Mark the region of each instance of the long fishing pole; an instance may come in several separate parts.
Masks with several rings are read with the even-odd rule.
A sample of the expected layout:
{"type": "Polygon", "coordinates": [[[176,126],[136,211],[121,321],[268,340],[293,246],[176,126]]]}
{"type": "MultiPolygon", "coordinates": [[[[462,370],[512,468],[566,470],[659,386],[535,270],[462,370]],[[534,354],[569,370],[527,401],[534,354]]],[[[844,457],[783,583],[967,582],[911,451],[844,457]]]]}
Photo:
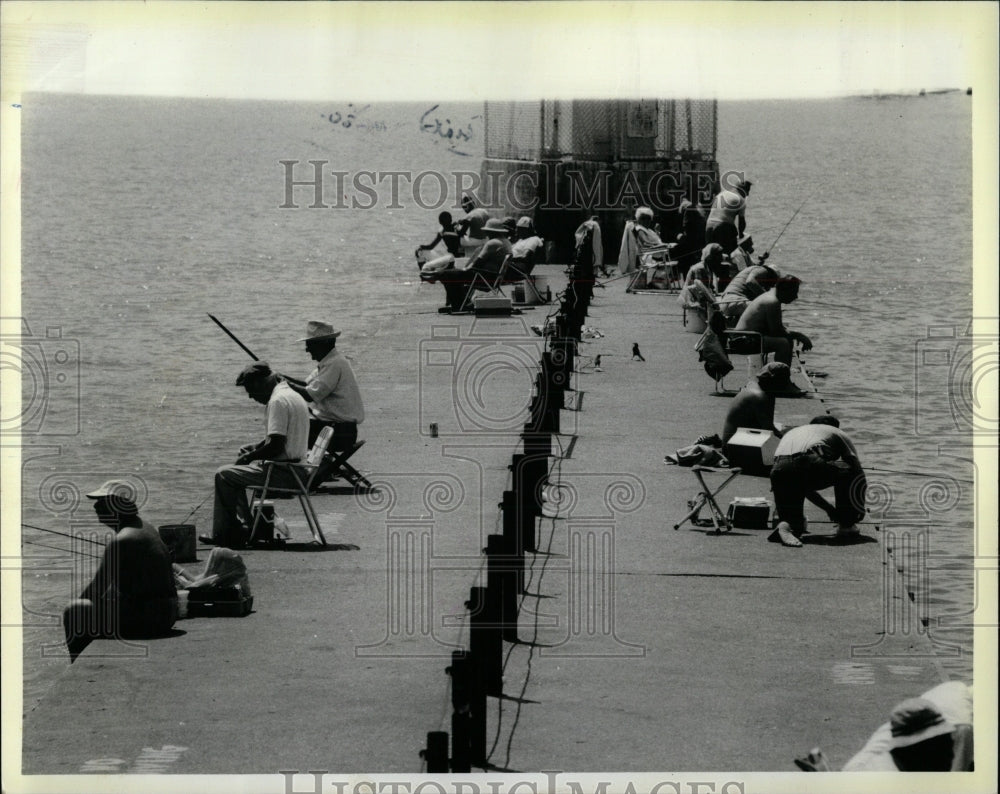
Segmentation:
{"type": "Polygon", "coordinates": [[[177,523],[181,524],[185,524],[208,500],[210,498],[214,495],[214,491],[212,491],[195,508],[191,510],[189,514],[182,520],[177,523]]]}
{"type": "Polygon", "coordinates": [[[26,539],[22,539],[23,543],[46,548],[69,554],[77,554],[95,559],[102,559],[102,557],[82,550],[70,549],[66,549],[26,539]]]}
{"type": "MultiPolygon", "coordinates": [[[[213,314],[207,313],[211,320],[224,332],[245,352],[255,361],[262,360],[249,348],[219,320],[213,314]]],[[[305,382],[276,372],[285,380],[300,386],[306,386],[305,382]]]]}
{"type": "Polygon", "coordinates": [[[23,522],[20,522],[22,526],[36,530],[66,537],[71,539],[90,543],[104,547],[106,544],[100,541],[95,540],[68,533],[61,532],[46,528],[37,526],[23,522]]]}
{"type": "Polygon", "coordinates": [[[792,222],[811,197],[816,192],[814,189],[802,202],[790,218],[782,228],[778,235],[762,256],[765,260],[771,252],[792,222]]]}

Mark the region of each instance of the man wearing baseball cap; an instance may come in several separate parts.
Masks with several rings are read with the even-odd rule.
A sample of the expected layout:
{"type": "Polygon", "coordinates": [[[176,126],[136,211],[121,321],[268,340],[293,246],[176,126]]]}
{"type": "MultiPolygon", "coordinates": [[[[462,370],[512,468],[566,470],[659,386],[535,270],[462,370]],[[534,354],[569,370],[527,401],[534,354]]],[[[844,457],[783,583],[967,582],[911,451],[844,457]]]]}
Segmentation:
{"type": "Polygon", "coordinates": [[[99,638],[150,638],[167,635],[177,618],[177,598],[170,554],[155,528],[140,518],[135,501],[137,491],[132,484],[119,480],[109,480],[87,495],[94,503],[95,512],[99,521],[115,533],[105,546],[102,558],[94,577],[78,598],[64,609],[63,620],[66,642],[72,663],[93,640],[99,638]]]}
{"type": "MultiPolygon", "coordinates": [[[[266,362],[255,361],[245,367],[238,375],[235,385],[243,386],[250,398],[266,406],[265,416],[266,436],[262,441],[241,447],[235,463],[220,467],[215,474],[215,494],[212,537],[198,536],[202,542],[232,548],[243,548],[248,542],[252,519],[246,493],[248,487],[264,485],[264,470],[258,465],[253,465],[256,461],[267,460],[296,462],[304,459],[308,451],[309,416],[305,400],[274,372],[266,362]]],[[[271,477],[271,484],[288,488],[294,485],[293,475],[276,466],[271,477]]]]}
{"type": "Polygon", "coordinates": [[[306,351],[318,365],[308,376],[304,387],[289,383],[290,387],[309,403],[310,420],[309,439],[310,447],[325,426],[332,426],[334,433],[329,448],[333,450],[348,450],[357,440],[358,426],[364,419],[364,409],[357,381],[349,361],[336,350],[336,341],[342,332],[335,330],[331,324],[320,321],[308,321],[307,326],[307,336],[297,341],[305,343],[306,351]]]}

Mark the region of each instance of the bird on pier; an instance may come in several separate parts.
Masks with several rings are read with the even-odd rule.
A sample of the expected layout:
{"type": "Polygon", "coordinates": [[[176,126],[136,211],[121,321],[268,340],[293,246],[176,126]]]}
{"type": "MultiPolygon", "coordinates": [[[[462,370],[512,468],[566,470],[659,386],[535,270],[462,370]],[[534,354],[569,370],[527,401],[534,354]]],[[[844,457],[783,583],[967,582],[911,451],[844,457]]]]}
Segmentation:
{"type": "Polygon", "coordinates": [[[645,362],[645,359],[640,351],[638,343],[633,343],[632,350],[632,360],[637,360],[645,362]]]}

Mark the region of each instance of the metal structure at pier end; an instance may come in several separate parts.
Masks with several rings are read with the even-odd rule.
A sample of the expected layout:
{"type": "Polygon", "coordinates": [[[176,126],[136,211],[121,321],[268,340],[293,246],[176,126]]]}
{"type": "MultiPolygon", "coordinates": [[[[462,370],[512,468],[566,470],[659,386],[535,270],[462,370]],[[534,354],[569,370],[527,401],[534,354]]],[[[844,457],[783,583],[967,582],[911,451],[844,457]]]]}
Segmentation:
{"type": "Polygon", "coordinates": [[[680,229],[680,202],[686,198],[696,206],[707,206],[718,189],[719,171],[716,159],[717,127],[717,100],[647,99],[643,100],[557,100],[486,102],[484,107],[485,157],[482,165],[480,197],[485,205],[512,215],[532,214],[539,233],[555,245],[554,255],[564,262],[572,248],[573,232],[582,220],[596,214],[604,233],[605,262],[616,256],[624,224],[636,206],[645,205],[652,208],[666,240],[672,239],[680,229]]]}

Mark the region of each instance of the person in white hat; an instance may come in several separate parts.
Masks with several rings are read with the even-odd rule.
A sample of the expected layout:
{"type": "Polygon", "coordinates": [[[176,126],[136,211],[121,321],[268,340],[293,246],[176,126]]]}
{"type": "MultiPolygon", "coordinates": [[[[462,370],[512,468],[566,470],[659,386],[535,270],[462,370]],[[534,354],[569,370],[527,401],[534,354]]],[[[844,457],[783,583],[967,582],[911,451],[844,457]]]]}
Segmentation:
{"type": "Polygon", "coordinates": [[[307,336],[296,341],[305,343],[306,351],[317,364],[307,378],[305,387],[294,384],[288,385],[309,403],[310,418],[309,441],[310,447],[325,426],[332,426],[334,431],[329,448],[333,450],[347,450],[357,441],[358,425],[364,421],[364,408],[357,380],[349,361],[336,348],[336,341],[341,333],[328,323],[321,321],[308,321],[307,326],[307,336]]]}
{"type": "Polygon", "coordinates": [[[163,636],[168,633],[178,616],[177,599],[170,553],[154,527],[140,518],[135,501],[136,488],[129,483],[119,480],[109,480],[87,495],[93,502],[98,521],[116,533],[106,545],[98,568],[92,580],[77,599],[70,602],[62,614],[65,637],[71,664],[95,638],[147,638],[163,636]]]}
{"type": "MultiPolygon", "coordinates": [[[[246,491],[249,486],[263,485],[265,471],[255,462],[263,460],[302,461],[308,451],[309,415],[305,400],[298,394],[263,361],[255,361],[243,368],[236,381],[236,386],[243,386],[250,398],[265,405],[266,437],[258,443],[242,446],[235,463],[216,469],[212,536],[198,536],[203,543],[236,548],[245,547],[249,541],[249,533],[252,522],[246,491]]],[[[279,467],[272,472],[271,483],[277,486],[293,486],[293,476],[279,467]]]]}
{"type": "Polygon", "coordinates": [[[489,239],[469,261],[464,269],[443,270],[438,276],[438,280],[445,287],[447,304],[438,310],[442,313],[449,313],[463,310],[463,302],[477,274],[491,281],[496,277],[507,257],[512,255],[512,246],[509,240],[509,230],[500,219],[490,219],[483,227],[482,231],[489,239]]]}

